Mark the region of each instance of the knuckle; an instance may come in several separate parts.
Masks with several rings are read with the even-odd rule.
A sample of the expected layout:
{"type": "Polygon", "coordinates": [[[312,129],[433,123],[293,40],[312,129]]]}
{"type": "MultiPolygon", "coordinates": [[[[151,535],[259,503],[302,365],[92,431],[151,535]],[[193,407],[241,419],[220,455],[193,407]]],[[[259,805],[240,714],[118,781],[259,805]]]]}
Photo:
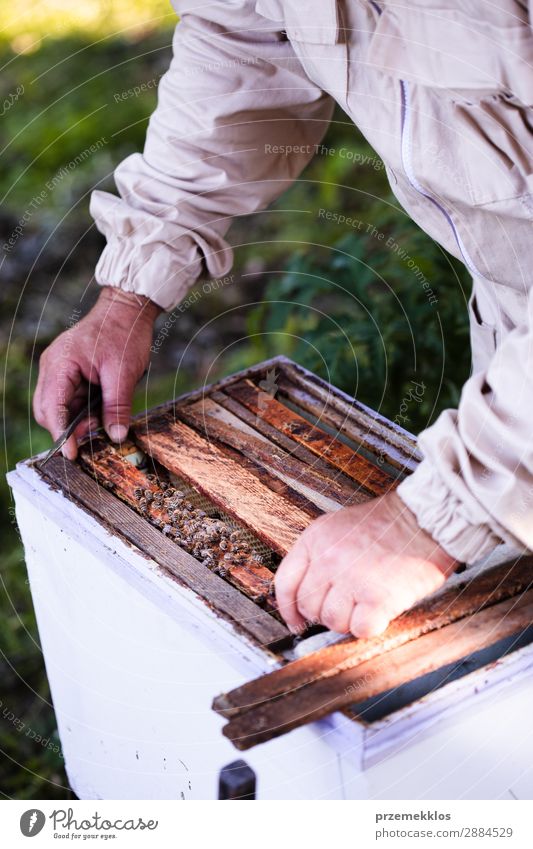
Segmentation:
{"type": "Polygon", "coordinates": [[[34,403],[33,408],[34,417],[36,421],[39,425],[44,426],[46,420],[43,412],[42,405],[34,403]]]}
{"type": "Polygon", "coordinates": [[[292,586],[293,580],[290,574],[286,574],[286,570],[282,569],[280,566],[274,578],[274,582],[276,593],[285,595],[291,590],[292,586]]]}
{"type": "Polygon", "coordinates": [[[46,369],[47,366],[50,360],[50,347],[48,347],[40,354],[38,362],[39,362],[39,366],[40,370],[46,369]]]}
{"type": "Polygon", "coordinates": [[[109,402],[105,407],[105,413],[110,416],[127,416],[129,413],[130,407],[129,403],[125,400],[115,401],[109,402]]]}

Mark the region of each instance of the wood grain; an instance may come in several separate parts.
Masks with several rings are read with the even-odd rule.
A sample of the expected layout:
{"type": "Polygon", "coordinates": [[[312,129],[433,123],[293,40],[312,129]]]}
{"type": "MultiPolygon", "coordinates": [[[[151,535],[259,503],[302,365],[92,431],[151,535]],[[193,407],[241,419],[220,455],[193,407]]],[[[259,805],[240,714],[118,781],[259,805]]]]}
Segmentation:
{"type": "MultiPolygon", "coordinates": [[[[158,482],[153,482],[148,479],[146,474],[121,457],[119,452],[103,438],[93,438],[80,447],[79,455],[81,463],[89,470],[100,484],[113,492],[147,520],[160,529],[172,528],[173,520],[168,511],[154,499],[145,505],[145,509],[141,511],[135,493],[139,488],[146,492],[151,492],[153,496],[162,496],[163,492],[158,482]]],[[[267,567],[256,562],[249,556],[241,563],[228,563],[225,557],[225,552],[216,545],[214,549],[216,559],[213,568],[218,574],[223,573],[230,583],[235,586],[256,602],[262,603],[269,597],[273,597],[273,585],[274,575],[267,567]]]]}
{"type": "Polygon", "coordinates": [[[332,481],[338,489],[344,504],[357,503],[368,500],[373,496],[369,493],[360,491],[348,477],[315,454],[269,424],[263,419],[259,418],[252,412],[233,398],[221,391],[214,391],[211,397],[218,404],[266,438],[274,445],[278,446],[292,457],[296,458],[322,476],[326,480],[332,481]]]}
{"type": "Polygon", "coordinates": [[[533,586],[533,555],[496,566],[481,573],[470,581],[465,581],[421,602],[392,621],[386,631],[380,636],[368,639],[358,639],[351,637],[292,662],[266,676],[250,681],[228,693],[218,696],[213,703],[213,708],[226,717],[230,717],[251,706],[277,698],[286,693],[294,693],[309,685],[326,678],[333,678],[342,672],[356,667],[363,663],[401,646],[429,632],[438,630],[492,605],[515,596],[533,586]]]}
{"type": "MultiPolygon", "coordinates": [[[[256,470],[252,473],[238,453],[210,442],[187,425],[168,414],[157,417],[151,417],[144,422],[136,424],[133,429],[136,442],[150,455],[168,469],[189,481],[212,501],[249,528],[272,549],[282,555],[286,554],[301,533],[311,521],[310,511],[302,509],[302,496],[289,488],[283,482],[261,469],[256,470]]],[[[313,506],[316,516],[319,511],[313,506]]]]}
{"type": "Polygon", "coordinates": [[[332,712],[367,700],[431,672],[468,657],[472,654],[510,636],[518,635],[531,625],[533,618],[533,589],[521,596],[509,599],[442,628],[424,635],[375,659],[363,662],[356,667],[342,671],[334,679],[322,678],[300,690],[287,693],[283,696],[260,704],[234,717],[223,729],[224,735],[230,739],[238,749],[244,750],[278,736],[302,725],[321,718],[332,712]]]}
{"type": "Polygon", "coordinates": [[[360,441],[373,453],[378,455],[385,454],[388,464],[401,470],[414,471],[421,459],[416,443],[416,438],[401,427],[359,401],[343,392],[289,359],[279,364],[282,374],[300,388],[303,393],[319,402],[331,413],[335,411],[340,414],[346,434],[356,442],[360,441]]]}
{"type": "MultiPolygon", "coordinates": [[[[321,511],[332,511],[344,506],[343,489],[332,480],[271,442],[263,435],[211,399],[207,398],[200,402],[180,407],[179,414],[181,418],[205,436],[210,441],[215,441],[229,446],[278,476],[286,483],[316,505],[321,511]]],[[[356,503],[361,500],[361,495],[353,487],[354,498],[350,503],[356,503]]]]}
{"type": "Polygon", "coordinates": [[[77,465],[57,455],[48,462],[42,471],[36,464],[36,471],[53,486],[61,490],[65,496],[79,505],[110,530],[111,534],[120,537],[133,545],[147,557],[155,562],[181,584],[193,590],[214,610],[232,622],[238,630],[245,633],[261,646],[273,647],[293,640],[286,627],[227,582],[203,566],[194,558],[168,539],[111,493],[101,486],[77,465]]]}
{"type": "Polygon", "coordinates": [[[250,410],[259,418],[264,420],[337,468],[374,496],[383,495],[396,485],[392,477],[373,463],[321,429],[313,425],[268,394],[259,390],[251,381],[246,380],[228,387],[227,393],[250,410]]]}

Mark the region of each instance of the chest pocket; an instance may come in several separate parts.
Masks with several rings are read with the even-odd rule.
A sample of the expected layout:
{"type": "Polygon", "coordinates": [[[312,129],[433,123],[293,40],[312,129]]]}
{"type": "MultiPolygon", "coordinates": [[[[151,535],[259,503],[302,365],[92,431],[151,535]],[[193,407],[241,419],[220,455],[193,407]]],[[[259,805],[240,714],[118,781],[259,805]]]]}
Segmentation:
{"type": "Polygon", "coordinates": [[[517,4],[501,4],[497,13],[489,20],[481,7],[477,16],[475,3],[465,3],[464,7],[471,12],[461,10],[459,2],[453,5],[411,2],[407,1],[400,6],[391,6],[381,3],[382,11],[376,22],[376,28],[365,58],[375,69],[409,81],[434,88],[484,93],[505,91],[511,93],[525,105],[533,105],[533,33],[527,16],[520,19],[510,11],[517,4]]]}
{"type": "MultiPolygon", "coordinates": [[[[464,9],[435,4],[428,0],[423,6],[409,0],[401,7],[385,6],[376,21],[376,28],[364,59],[378,72],[405,80],[419,88],[420,112],[412,116],[413,141],[426,184],[431,191],[432,182],[442,185],[442,196],[447,197],[447,185],[455,198],[472,205],[488,205],[521,198],[529,199],[533,190],[533,152],[531,142],[533,131],[533,34],[526,15],[520,20],[501,4],[492,13],[492,20],[484,17],[480,8],[476,18],[476,0],[464,3],[464,9]],[[453,187],[442,169],[439,157],[432,156],[428,164],[426,151],[436,148],[449,163],[449,172],[463,174],[464,185],[453,187]]],[[[524,208],[516,206],[516,215],[524,215],[524,208]]]]}

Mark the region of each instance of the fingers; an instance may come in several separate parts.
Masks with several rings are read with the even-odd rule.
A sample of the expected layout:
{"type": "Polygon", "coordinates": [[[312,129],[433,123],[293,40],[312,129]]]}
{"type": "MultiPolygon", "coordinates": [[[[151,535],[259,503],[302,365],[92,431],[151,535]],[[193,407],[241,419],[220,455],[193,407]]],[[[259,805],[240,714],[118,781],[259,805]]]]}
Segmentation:
{"type": "Polygon", "coordinates": [[[65,458],[72,461],[76,459],[78,451],[77,440],[73,434],[64,444],[61,449],[61,452],[65,458]]]}
{"type": "Polygon", "coordinates": [[[296,605],[299,613],[307,623],[308,626],[320,623],[321,619],[320,614],[325,599],[331,588],[331,584],[327,570],[321,569],[317,569],[315,564],[315,567],[307,570],[300,583],[296,595],[296,605]]]}
{"type": "Polygon", "coordinates": [[[137,381],[137,376],[124,361],[115,363],[108,363],[101,369],[100,380],[102,391],[102,415],[104,428],[113,442],[120,442],[126,439],[129,430],[132,398],[137,381]]]}
{"type": "Polygon", "coordinates": [[[351,619],[354,608],[354,604],[353,595],[342,587],[331,587],[324,598],[319,615],[320,622],[326,627],[333,631],[340,633],[349,633],[351,619]]]}
{"type": "Polygon", "coordinates": [[[355,605],[351,616],[349,629],[354,636],[362,638],[368,638],[377,636],[385,631],[389,624],[390,618],[387,608],[383,605],[378,603],[360,602],[355,605]]]}
{"type": "Polygon", "coordinates": [[[296,602],[298,587],[308,567],[309,559],[305,543],[300,539],[286,556],[278,568],[275,578],[275,591],[278,608],[289,629],[295,633],[305,630],[306,624],[304,619],[299,612],[296,602]]]}
{"type": "MultiPolygon", "coordinates": [[[[53,362],[44,361],[41,367],[38,384],[34,398],[34,412],[37,422],[49,431],[53,439],[57,440],[70,422],[72,414],[72,407],[78,403],[85,392],[85,383],[77,365],[73,362],[63,363],[63,367],[59,370],[55,367],[53,362]]],[[[72,437],[63,447],[63,454],[70,459],[74,459],[77,453],[76,439],[72,437]]]]}

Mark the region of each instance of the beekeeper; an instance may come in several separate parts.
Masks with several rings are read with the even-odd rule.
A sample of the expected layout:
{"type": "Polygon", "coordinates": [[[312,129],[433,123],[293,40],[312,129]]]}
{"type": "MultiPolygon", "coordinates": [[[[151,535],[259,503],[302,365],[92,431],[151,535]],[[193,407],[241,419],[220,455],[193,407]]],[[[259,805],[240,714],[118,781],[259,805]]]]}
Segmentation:
{"type": "MultiPolygon", "coordinates": [[[[458,408],[447,410],[418,439],[424,461],[396,490],[380,499],[323,516],[308,527],[279,569],[275,586],[282,613],[293,630],[316,620],[335,630],[362,636],[380,633],[392,618],[443,583],[459,562],[471,563],[505,540],[519,548],[533,548],[533,306],[531,297],[533,236],[533,36],[528,3],[515,0],[404,0],[401,4],[381,0],[206,0],[174,3],[181,19],[175,34],[173,60],[159,87],[159,102],[149,126],[144,152],[129,156],[114,172],[119,196],[93,191],[91,213],[108,242],[95,271],[102,291],[95,308],[74,328],[59,336],[42,356],[34,415],[56,438],[94,381],[103,387],[103,422],[112,440],[121,441],[127,432],[133,389],[148,364],[154,318],[178,305],[203,269],[216,278],[229,272],[233,256],[225,237],[233,216],[262,210],[297,179],[323,137],[337,101],[383,159],[395,197],[423,230],[466,265],[475,280],[469,308],[474,372],[463,388],[458,408]]],[[[64,451],[71,459],[77,452],[73,438],[64,451]]]]}

